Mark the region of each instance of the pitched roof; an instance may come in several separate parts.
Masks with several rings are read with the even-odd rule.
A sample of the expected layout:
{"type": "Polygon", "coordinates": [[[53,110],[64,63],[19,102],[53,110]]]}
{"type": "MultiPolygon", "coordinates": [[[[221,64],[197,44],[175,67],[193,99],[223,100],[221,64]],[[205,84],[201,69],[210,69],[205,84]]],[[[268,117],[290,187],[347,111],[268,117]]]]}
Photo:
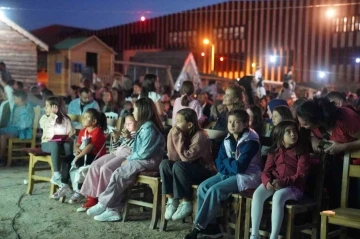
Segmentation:
{"type": "Polygon", "coordinates": [[[97,37],[94,34],[93,36],[87,37],[69,38],[64,40],[60,42],[54,46],[53,47],[58,50],[69,50],[77,46],[93,39],[95,40],[106,48],[111,52],[115,54],[117,54],[114,50],[101,40],[97,37]]]}
{"type": "Polygon", "coordinates": [[[86,34],[92,30],[88,29],[69,26],[54,24],[55,25],[50,25],[45,27],[32,30],[31,33],[37,37],[50,46],[52,46],[69,37],[82,36],[86,35],[86,34]]]}
{"type": "Polygon", "coordinates": [[[78,38],[69,38],[62,41],[55,45],[54,46],[55,49],[60,50],[68,50],[81,43],[87,39],[89,37],[80,37],[78,38]]]}
{"type": "Polygon", "coordinates": [[[33,42],[43,51],[48,51],[49,48],[47,44],[46,44],[30,33],[18,25],[14,22],[7,18],[7,17],[0,15],[0,21],[2,22],[14,30],[18,32],[28,39],[33,42]]]}

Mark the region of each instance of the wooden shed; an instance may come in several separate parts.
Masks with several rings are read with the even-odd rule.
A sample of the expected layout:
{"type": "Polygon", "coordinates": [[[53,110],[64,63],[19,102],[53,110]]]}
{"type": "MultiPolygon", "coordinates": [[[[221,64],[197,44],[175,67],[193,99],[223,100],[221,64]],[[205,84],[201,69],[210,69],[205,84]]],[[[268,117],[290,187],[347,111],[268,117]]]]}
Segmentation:
{"type": "Polygon", "coordinates": [[[14,80],[21,81],[26,84],[36,83],[37,79],[37,50],[42,51],[48,51],[48,46],[30,33],[6,17],[1,15],[0,16],[0,61],[4,62],[8,71],[10,72],[14,80]]]}
{"type": "Polygon", "coordinates": [[[47,61],[48,71],[48,87],[56,94],[65,94],[66,90],[73,84],[78,85],[82,78],[82,74],[85,68],[91,68],[96,73],[99,78],[108,81],[113,76],[114,70],[115,51],[98,38],[95,36],[87,37],[69,38],[56,44],[49,52],[47,61]]]}

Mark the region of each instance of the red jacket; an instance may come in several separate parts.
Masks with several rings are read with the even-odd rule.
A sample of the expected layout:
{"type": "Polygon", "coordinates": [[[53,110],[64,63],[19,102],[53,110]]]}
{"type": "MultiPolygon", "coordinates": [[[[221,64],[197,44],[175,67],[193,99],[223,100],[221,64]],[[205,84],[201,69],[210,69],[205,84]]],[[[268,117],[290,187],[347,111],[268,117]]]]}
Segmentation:
{"type": "Polygon", "coordinates": [[[275,179],[277,179],[282,187],[294,186],[303,191],[305,190],[306,179],[310,170],[311,162],[309,154],[304,154],[300,156],[296,156],[296,152],[293,148],[287,149],[281,146],[275,154],[269,154],[266,161],[265,168],[261,176],[262,183],[266,187],[267,182],[271,182],[275,179]]]}

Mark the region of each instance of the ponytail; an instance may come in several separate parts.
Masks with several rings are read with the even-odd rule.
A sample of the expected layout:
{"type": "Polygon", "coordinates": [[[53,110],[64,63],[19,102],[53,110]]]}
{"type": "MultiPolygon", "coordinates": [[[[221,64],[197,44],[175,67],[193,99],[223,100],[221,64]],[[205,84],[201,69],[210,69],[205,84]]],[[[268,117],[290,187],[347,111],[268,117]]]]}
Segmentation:
{"type": "Polygon", "coordinates": [[[102,112],[99,112],[99,117],[97,121],[97,126],[99,126],[103,131],[107,130],[107,119],[106,115],[102,112]]]}
{"type": "Polygon", "coordinates": [[[190,96],[194,94],[195,90],[194,85],[192,81],[184,81],[181,87],[180,91],[183,96],[182,95],[181,104],[183,106],[189,106],[189,105],[192,100],[190,96]]]}
{"type": "Polygon", "coordinates": [[[184,95],[181,100],[181,105],[184,106],[189,106],[189,105],[191,101],[190,97],[188,95],[184,95]]]}

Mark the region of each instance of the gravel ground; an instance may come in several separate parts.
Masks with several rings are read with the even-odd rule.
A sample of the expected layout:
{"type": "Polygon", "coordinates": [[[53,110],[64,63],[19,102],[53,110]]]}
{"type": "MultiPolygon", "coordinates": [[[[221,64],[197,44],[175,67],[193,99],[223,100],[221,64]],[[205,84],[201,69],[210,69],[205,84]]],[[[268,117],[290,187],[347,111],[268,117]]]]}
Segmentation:
{"type": "MultiPolygon", "coordinates": [[[[135,208],[131,210],[129,221],[125,222],[119,222],[105,223],[97,222],[83,213],[77,213],[76,209],[79,205],[62,204],[58,201],[49,199],[49,183],[35,184],[32,196],[24,195],[21,201],[21,206],[24,210],[15,221],[15,227],[22,239],[39,238],[48,238],[61,239],[75,238],[79,239],[86,238],[125,238],[129,239],[152,238],[183,238],[185,234],[191,230],[191,223],[169,222],[167,232],[161,232],[157,230],[152,230],[148,228],[150,221],[150,212],[147,211],[143,213],[135,208]]],[[[17,166],[10,168],[1,167],[0,170],[0,239],[12,239],[17,238],[11,226],[14,217],[20,209],[17,205],[19,199],[26,191],[27,187],[24,182],[28,175],[28,168],[25,166],[17,166]]],[[[46,174],[49,172],[42,172],[46,174]]]]}

